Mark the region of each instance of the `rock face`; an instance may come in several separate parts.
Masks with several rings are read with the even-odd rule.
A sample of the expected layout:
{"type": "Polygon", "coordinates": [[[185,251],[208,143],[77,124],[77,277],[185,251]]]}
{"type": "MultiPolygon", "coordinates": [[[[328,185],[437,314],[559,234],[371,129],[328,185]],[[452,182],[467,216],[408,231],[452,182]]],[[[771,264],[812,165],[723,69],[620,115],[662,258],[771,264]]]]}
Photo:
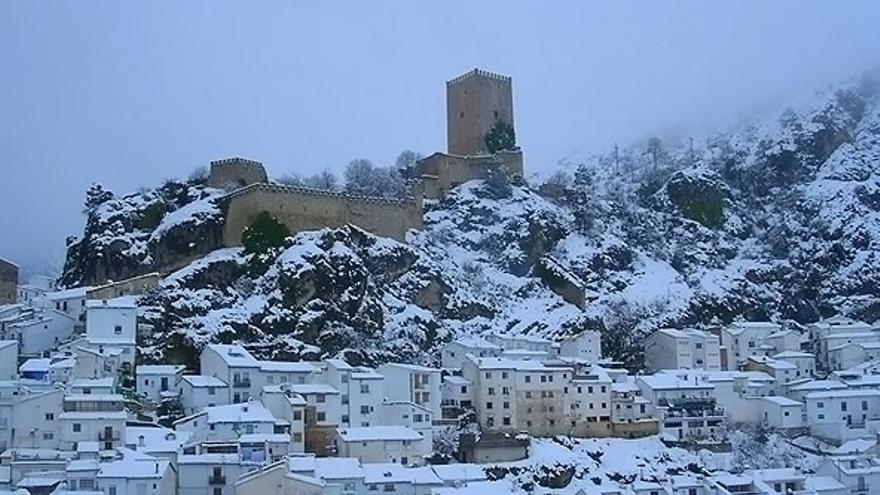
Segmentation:
{"type": "Polygon", "coordinates": [[[70,285],[143,272],[177,261],[181,268],[166,277],[158,290],[142,299],[155,332],[141,342],[142,357],[192,363],[204,342],[240,340],[260,357],[306,359],[342,355],[355,362],[375,363],[391,359],[436,364],[439,346],[455,335],[494,332],[559,337],[588,328],[602,330],[605,352],[637,369],[641,364],[643,335],[664,325],[702,325],[741,318],[810,322],[837,312],[872,322],[880,318],[880,103],[875,84],[867,79],[817,97],[774,118],[713,136],[704,143],[680,146],[651,141],[648,153],[640,144],[611,156],[572,157],[561,163],[574,173],[574,181],[546,198],[527,185],[494,180],[466,182],[426,210],[423,230],[410,232],[406,243],[380,238],[350,226],[299,233],[258,261],[236,249],[216,249],[223,212],[215,205],[219,191],[194,184],[171,183],[153,190],[117,199],[103,190],[89,191],[88,221],[83,237],[70,245],[63,281],[70,285]],[[567,302],[538,277],[537,263],[550,258],[590,295],[584,309],[567,302]]]}

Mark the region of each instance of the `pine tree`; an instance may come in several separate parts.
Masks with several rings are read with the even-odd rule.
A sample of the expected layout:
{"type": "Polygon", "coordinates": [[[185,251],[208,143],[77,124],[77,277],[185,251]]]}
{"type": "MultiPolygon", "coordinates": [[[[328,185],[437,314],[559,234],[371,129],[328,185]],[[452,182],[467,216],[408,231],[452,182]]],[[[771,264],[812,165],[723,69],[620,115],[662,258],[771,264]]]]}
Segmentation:
{"type": "Polygon", "coordinates": [[[110,200],[114,199],[114,195],[111,191],[107,190],[99,183],[93,183],[86,192],[85,207],[84,214],[92,211],[98,206],[110,200]]]}
{"type": "Polygon", "coordinates": [[[242,234],[242,244],[247,254],[266,254],[270,249],[281,246],[284,240],[290,233],[289,228],[266,211],[262,211],[257,217],[255,221],[245,228],[242,234]]]}
{"type": "Polygon", "coordinates": [[[512,150],[516,149],[516,141],[514,128],[509,124],[499,120],[485,136],[485,143],[489,152],[493,154],[497,153],[501,151],[512,150]]]}

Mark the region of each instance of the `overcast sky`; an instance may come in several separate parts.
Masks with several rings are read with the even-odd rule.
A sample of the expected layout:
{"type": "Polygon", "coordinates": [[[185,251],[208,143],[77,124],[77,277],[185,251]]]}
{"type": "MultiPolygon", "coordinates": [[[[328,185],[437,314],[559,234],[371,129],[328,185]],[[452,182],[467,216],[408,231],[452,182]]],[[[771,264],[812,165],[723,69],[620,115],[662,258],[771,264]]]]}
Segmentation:
{"type": "Polygon", "coordinates": [[[265,162],[271,176],[341,169],[348,160],[361,156],[386,165],[405,147],[427,153],[445,148],[445,80],[476,67],[512,75],[518,140],[525,153],[527,171],[552,169],[558,159],[576,150],[599,150],[672,129],[683,134],[704,130],[849,75],[878,62],[880,54],[880,2],[742,1],[720,2],[565,2],[457,1],[425,2],[409,1],[350,2],[344,11],[337,2],[236,2],[51,2],[1,2],[0,7],[0,146],[3,172],[0,199],[0,254],[34,270],[62,257],[64,237],[82,232],[82,197],[89,183],[97,180],[119,194],[155,184],[167,177],[182,177],[213,159],[237,154],[265,162]]]}

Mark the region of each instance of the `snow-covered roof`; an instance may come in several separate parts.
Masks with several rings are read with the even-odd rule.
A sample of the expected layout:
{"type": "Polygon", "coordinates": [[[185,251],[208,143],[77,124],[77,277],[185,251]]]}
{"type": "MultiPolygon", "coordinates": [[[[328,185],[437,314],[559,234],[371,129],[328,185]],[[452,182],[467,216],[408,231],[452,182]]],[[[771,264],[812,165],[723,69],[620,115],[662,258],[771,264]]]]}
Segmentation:
{"type": "Polygon", "coordinates": [[[109,462],[101,462],[97,478],[154,479],[164,477],[166,471],[170,465],[170,461],[163,459],[145,455],[129,449],[122,448],[117,450],[122,456],[122,458],[109,462]]]}
{"type": "Polygon", "coordinates": [[[379,373],[375,371],[359,371],[351,374],[351,379],[356,380],[381,380],[385,377],[379,373]]]}
{"type": "Polygon", "coordinates": [[[811,391],[834,390],[846,389],[848,385],[835,380],[812,380],[805,383],[792,387],[791,390],[796,391],[811,391]]]}
{"type": "Polygon", "coordinates": [[[227,387],[226,383],[218,378],[206,375],[182,375],[181,380],[186,382],[191,386],[195,388],[218,387],[227,387]]]}
{"type": "Polygon", "coordinates": [[[251,402],[206,407],[202,410],[207,414],[207,419],[208,423],[223,423],[268,422],[275,423],[275,418],[268,409],[259,402],[255,401],[249,401],[251,402]]]}
{"type": "Polygon", "coordinates": [[[383,441],[394,441],[417,440],[425,438],[420,433],[407,426],[378,426],[347,428],[341,428],[337,429],[337,434],[343,441],[348,442],[383,441]]]}
{"type": "Polygon", "coordinates": [[[259,368],[261,363],[255,358],[245,349],[241,345],[221,344],[209,344],[205,349],[210,349],[218,354],[229,367],[242,367],[259,368]]]}
{"type": "Polygon", "coordinates": [[[175,452],[191,438],[194,433],[186,431],[176,431],[168,428],[158,427],[143,427],[127,426],[125,430],[125,442],[127,447],[136,450],[144,452],[175,452]],[[140,446],[141,440],[142,436],[144,445],[140,446]]]}
{"type": "Polygon", "coordinates": [[[862,389],[846,389],[844,390],[837,390],[813,392],[806,395],[807,400],[825,399],[846,398],[876,397],[880,397],[880,390],[862,389]]]}
{"type": "Polygon", "coordinates": [[[291,439],[289,435],[281,433],[253,433],[249,434],[246,434],[239,436],[238,441],[241,443],[262,443],[266,442],[273,443],[289,443],[291,439]]]}
{"type": "Polygon", "coordinates": [[[456,344],[474,349],[501,350],[501,347],[489,341],[482,337],[476,336],[462,336],[450,342],[450,344],[456,344]]]}
{"type": "Polygon", "coordinates": [[[770,356],[775,359],[798,358],[808,358],[812,359],[815,358],[815,355],[811,353],[798,351],[784,351],[770,356]]]}
{"type": "Polygon", "coordinates": [[[318,368],[313,364],[306,362],[265,361],[259,361],[260,371],[269,372],[294,373],[314,373],[318,371],[318,368]]]}
{"type": "Polygon", "coordinates": [[[706,381],[700,380],[698,376],[689,374],[685,375],[678,374],[671,372],[665,372],[651,375],[644,375],[637,378],[652,390],[677,389],[714,389],[714,385],[706,381]]]}
{"type": "Polygon", "coordinates": [[[437,368],[434,368],[418,365],[402,363],[386,363],[380,366],[385,367],[404,369],[412,372],[423,373],[440,373],[441,370],[437,368]]]}
{"type": "Polygon", "coordinates": [[[80,298],[85,298],[87,293],[92,287],[78,287],[50,292],[46,293],[45,296],[48,300],[60,300],[80,298]]]}
{"type": "Polygon", "coordinates": [[[136,375],[173,375],[181,372],[186,368],[181,365],[138,365],[136,369],[136,375]]]}
{"type": "Polygon", "coordinates": [[[68,385],[73,389],[86,388],[112,388],[115,384],[115,377],[106,377],[104,378],[79,378],[73,381],[68,385]]]}
{"type": "MultiPolygon", "coordinates": [[[[376,463],[374,464],[363,464],[362,469],[364,476],[364,484],[393,483],[412,483],[412,477],[411,470],[401,464],[395,463],[376,463]]],[[[442,484],[438,478],[437,483],[442,484]]]]}
{"type": "Polygon", "coordinates": [[[322,394],[329,395],[340,393],[337,389],[328,384],[318,383],[313,383],[311,384],[287,384],[288,390],[303,395],[322,394]]]}
{"type": "Polygon", "coordinates": [[[460,376],[454,375],[448,375],[443,378],[443,382],[452,384],[457,385],[468,385],[472,384],[472,382],[460,376]]]}
{"type": "Polygon", "coordinates": [[[761,399],[775,404],[777,405],[785,407],[792,406],[802,406],[802,403],[786,397],[780,396],[766,396],[761,399]]]}
{"type": "Polygon", "coordinates": [[[5,349],[9,347],[18,346],[18,341],[14,340],[0,340],[0,350],[5,349]]]}
{"type": "Polygon", "coordinates": [[[563,371],[562,369],[549,367],[542,362],[533,360],[519,360],[500,357],[477,357],[469,354],[467,358],[471,360],[480,370],[504,370],[506,369],[524,371],[544,372],[563,371]]]}
{"type": "Polygon", "coordinates": [[[781,327],[779,324],[770,322],[760,322],[736,321],[727,326],[726,331],[736,336],[746,330],[759,330],[768,332],[770,334],[777,332],[781,327]]]}
{"type": "Polygon", "coordinates": [[[48,372],[51,362],[50,358],[32,358],[25,361],[19,368],[19,372],[48,372]]]}
{"type": "Polygon", "coordinates": [[[313,466],[314,473],[317,478],[326,480],[331,479],[342,479],[363,478],[363,470],[361,464],[357,458],[320,458],[314,459],[313,466]]]}
{"type": "Polygon", "coordinates": [[[135,298],[129,297],[117,297],[119,298],[103,299],[91,299],[86,301],[86,309],[119,309],[128,310],[137,309],[137,306],[135,302],[135,298]]]}

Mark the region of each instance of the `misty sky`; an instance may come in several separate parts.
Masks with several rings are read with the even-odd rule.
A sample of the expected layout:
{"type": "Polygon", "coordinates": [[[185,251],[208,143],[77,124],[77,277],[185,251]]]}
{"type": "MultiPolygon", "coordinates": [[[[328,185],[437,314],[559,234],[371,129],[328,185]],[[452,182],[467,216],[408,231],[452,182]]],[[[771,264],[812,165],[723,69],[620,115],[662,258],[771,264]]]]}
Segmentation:
{"type": "Polygon", "coordinates": [[[513,76],[518,141],[525,151],[527,172],[552,169],[558,159],[576,150],[601,150],[655,133],[701,131],[783,102],[791,96],[851,75],[877,62],[880,55],[880,2],[787,1],[675,2],[515,2],[499,1],[353,2],[343,11],[336,2],[140,2],[3,2],[0,6],[0,147],[2,151],[0,209],[0,254],[34,271],[62,258],[64,237],[82,232],[82,197],[89,183],[97,180],[118,194],[157,184],[165,177],[182,177],[213,159],[237,154],[265,162],[271,176],[342,169],[348,160],[362,156],[384,166],[406,147],[426,153],[445,148],[445,81],[476,66],[513,76]]]}

